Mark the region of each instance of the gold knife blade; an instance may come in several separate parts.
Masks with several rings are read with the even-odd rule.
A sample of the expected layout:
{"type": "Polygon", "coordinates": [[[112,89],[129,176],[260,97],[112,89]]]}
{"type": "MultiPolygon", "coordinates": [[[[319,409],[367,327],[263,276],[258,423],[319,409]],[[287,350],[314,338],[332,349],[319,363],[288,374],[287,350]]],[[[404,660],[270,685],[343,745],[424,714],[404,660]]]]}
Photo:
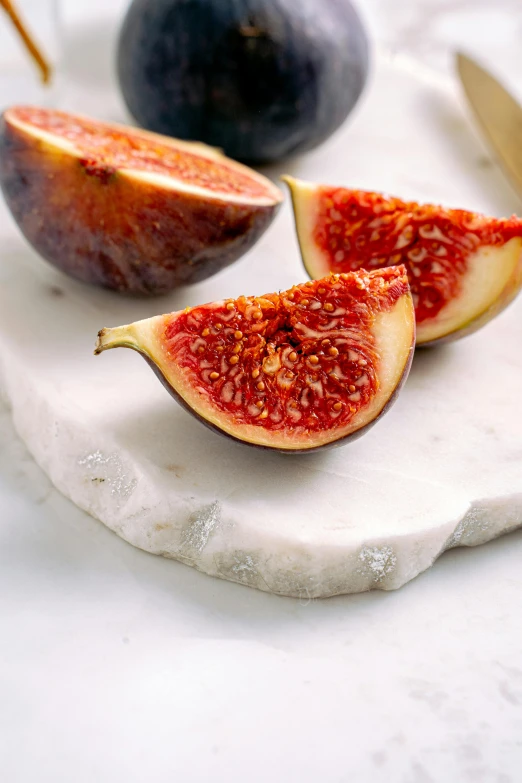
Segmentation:
{"type": "Polygon", "coordinates": [[[456,56],[458,73],[469,103],[484,133],[494,150],[505,172],[522,199],[522,107],[499,81],[472,59],[459,52],[456,56]]]}

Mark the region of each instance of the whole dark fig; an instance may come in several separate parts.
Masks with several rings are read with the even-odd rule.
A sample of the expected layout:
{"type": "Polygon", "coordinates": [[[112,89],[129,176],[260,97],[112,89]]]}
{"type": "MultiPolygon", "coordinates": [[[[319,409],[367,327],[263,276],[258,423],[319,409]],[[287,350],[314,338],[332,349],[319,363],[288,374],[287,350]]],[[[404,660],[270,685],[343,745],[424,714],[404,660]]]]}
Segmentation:
{"type": "Polygon", "coordinates": [[[368,43],[362,24],[349,0],[134,0],[124,21],[119,41],[117,65],[120,85],[129,110],[138,122],[148,129],[186,139],[203,141],[223,149],[227,154],[240,160],[268,162],[311,149],[329,137],[343,122],[358,100],[365,82],[368,68],[368,43]]]}

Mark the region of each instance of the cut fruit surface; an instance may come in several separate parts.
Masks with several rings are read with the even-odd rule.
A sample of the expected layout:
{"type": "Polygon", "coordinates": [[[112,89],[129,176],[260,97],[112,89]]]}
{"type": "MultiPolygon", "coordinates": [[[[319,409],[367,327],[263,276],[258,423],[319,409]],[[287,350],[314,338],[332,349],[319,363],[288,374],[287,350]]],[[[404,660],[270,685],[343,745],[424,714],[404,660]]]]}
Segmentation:
{"type": "Polygon", "coordinates": [[[307,183],[287,177],[292,196],[298,238],[305,267],[312,278],[322,277],[329,272],[341,273],[362,268],[370,270],[402,263],[406,266],[415,307],[418,344],[452,340],[475,331],[504,309],[517,294],[522,284],[522,222],[519,218],[497,219],[462,210],[408,202],[376,193],[307,183]]]}
{"type": "Polygon", "coordinates": [[[78,279],[119,290],[140,293],[162,293],[181,284],[203,280],[241,256],[254,244],[273,219],[283,195],[267,178],[202,144],[179,141],[145,131],[42,108],[20,106],[5,111],[0,126],[0,183],[10,209],[25,236],[46,259],[78,279]]]}
{"type": "Polygon", "coordinates": [[[141,321],[126,326],[104,329],[99,334],[96,353],[115,347],[129,347],[143,354],[175,397],[207,425],[238,440],[282,451],[308,451],[362,435],[388,408],[409,371],[415,338],[413,305],[404,266],[380,271],[345,274],[303,284],[281,293],[224,300],[141,321]]]}
{"type": "Polygon", "coordinates": [[[58,111],[52,111],[36,107],[21,107],[9,111],[8,116],[14,123],[22,126],[49,142],[68,147],[72,154],[81,155],[94,165],[112,171],[125,170],[150,174],[153,182],[155,174],[165,178],[165,187],[177,188],[182,183],[188,188],[199,188],[224,197],[236,197],[242,201],[271,204],[278,195],[274,186],[253,171],[231,161],[218,151],[204,145],[177,141],[141,130],[118,126],[58,111]]]}

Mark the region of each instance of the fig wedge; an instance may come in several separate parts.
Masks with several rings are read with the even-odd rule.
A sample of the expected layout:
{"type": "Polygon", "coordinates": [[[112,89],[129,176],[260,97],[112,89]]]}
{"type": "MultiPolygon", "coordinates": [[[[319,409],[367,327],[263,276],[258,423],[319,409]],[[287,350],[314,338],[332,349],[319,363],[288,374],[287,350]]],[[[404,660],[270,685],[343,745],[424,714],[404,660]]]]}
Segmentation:
{"type": "Polygon", "coordinates": [[[522,284],[522,220],[514,216],[508,219],[500,219],[462,210],[404,201],[377,193],[309,183],[285,176],[291,191],[297,234],[305,267],[311,278],[320,278],[329,272],[342,273],[363,267],[369,270],[400,264],[406,265],[415,308],[418,346],[454,340],[474,332],[501,312],[518,293],[522,284]]]}
{"type": "Polygon", "coordinates": [[[140,294],[161,294],[183,284],[201,281],[224,268],[249,250],[272,221],[283,195],[269,180],[205,145],[182,142],[136,129],[37,107],[12,107],[5,112],[0,123],[0,184],[10,210],[27,240],[43,257],[74,278],[119,291],[140,294]]]}
{"type": "Polygon", "coordinates": [[[123,326],[100,330],[95,354],[114,347],[127,347],[142,353],[174,398],[206,425],[238,441],[284,452],[308,452],[356,438],[365,433],[390,406],[409,371],[415,343],[415,323],[412,299],[404,266],[375,271],[343,274],[295,286],[288,291],[262,296],[223,300],[123,326]]]}

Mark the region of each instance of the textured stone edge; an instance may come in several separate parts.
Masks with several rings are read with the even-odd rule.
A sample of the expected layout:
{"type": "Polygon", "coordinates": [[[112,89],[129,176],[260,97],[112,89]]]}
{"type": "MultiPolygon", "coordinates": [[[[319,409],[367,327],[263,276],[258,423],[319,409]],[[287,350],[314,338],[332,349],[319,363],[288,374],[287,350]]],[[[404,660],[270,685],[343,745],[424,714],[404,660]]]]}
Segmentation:
{"type": "Polygon", "coordinates": [[[216,499],[194,503],[182,496],[162,498],[152,507],[147,502],[154,493],[147,491],[154,479],[153,466],[141,465],[109,440],[93,449],[92,435],[68,414],[58,410],[47,398],[42,384],[37,384],[0,343],[0,395],[9,405],[15,429],[36,461],[59,491],[79,507],[103,523],[130,544],[151,553],[177,560],[210,575],[271,593],[297,598],[303,601],[377,589],[392,590],[399,588],[430,567],[443,552],[454,547],[479,545],[522,526],[522,493],[508,497],[479,501],[471,505],[465,514],[424,531],[422,545],[417,534],[376,538],[356,545],[336,546],[319,546],[276,537],[259,545],[253,528],[245,532],[225,507],[216,499]]]}

